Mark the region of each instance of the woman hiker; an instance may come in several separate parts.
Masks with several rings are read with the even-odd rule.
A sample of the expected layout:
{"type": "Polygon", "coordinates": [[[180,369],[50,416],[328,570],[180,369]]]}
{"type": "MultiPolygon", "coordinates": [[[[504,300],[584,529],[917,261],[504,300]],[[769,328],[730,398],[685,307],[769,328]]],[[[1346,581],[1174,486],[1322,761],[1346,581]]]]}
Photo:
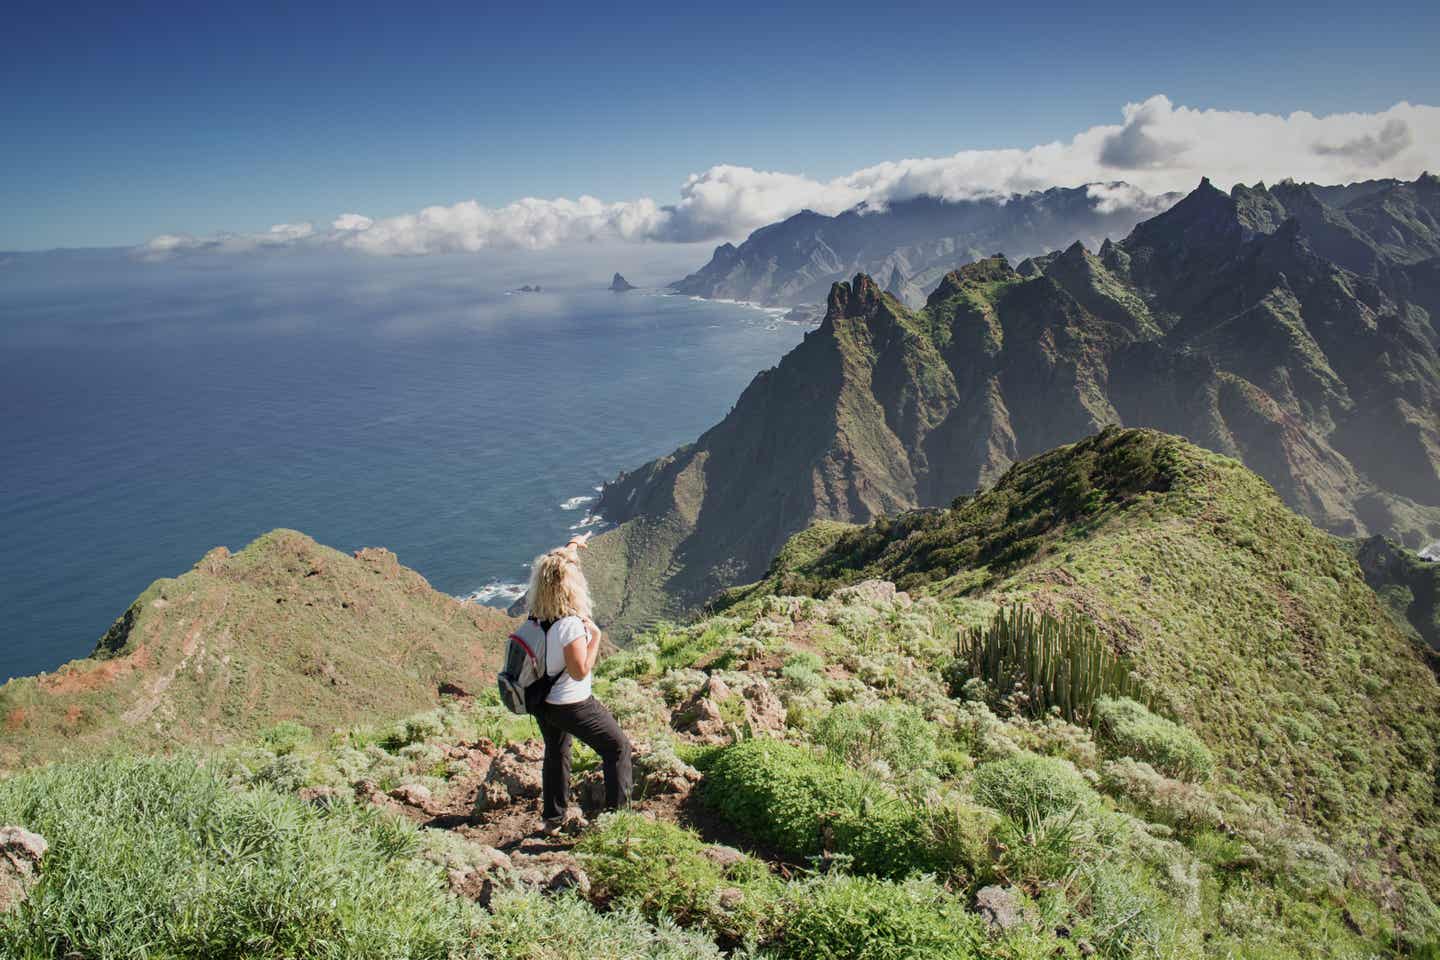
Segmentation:
{"type": "Polygon", "coordinates": [[[602,634],[591,618],[591,599],[577,553],[589,540],[589,534],[572,538],[565,547],[550,551],[535,559],[527,594],[528,614],[546,631],[546,676],[556,678],[536,715],[545,745],[542,780],[544,833],[548,835],[585,826],[583,818],[569,816],[572,739],[577,738],[597,753],[603,762],[606,809],[614,809],[628,804],[632,789],[632,745],[608,709],[592,695],[592,671],[598,655],[602,634]]]}

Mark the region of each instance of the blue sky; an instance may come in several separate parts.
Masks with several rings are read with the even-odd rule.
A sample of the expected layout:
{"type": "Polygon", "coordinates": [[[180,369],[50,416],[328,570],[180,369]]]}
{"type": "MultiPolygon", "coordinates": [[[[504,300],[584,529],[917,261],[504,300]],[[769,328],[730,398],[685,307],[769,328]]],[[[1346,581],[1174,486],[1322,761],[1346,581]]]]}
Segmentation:
{"type": "Polygon", "coordinates": [[[535,4],[236,5],[162,4],[8,4],[0,44],[0,250],[139,243],[158,234],[264,230],[276,222],[328,221],[347,210],[381,218],[469,198],[496,207],[524,196],[675,200],[686,176],[723,163],[829,179],[884,161],[1068,139],[1092,125],[1119,123],[1122,106],[1162,93],[1179,106],[1260,112],[1377,112],[1401,101],[1440,105],[1440,4],[1188,4],[1170,11],[1152,4],[1067,2],[1026,4],[696,5],[616,8],[535,4]]]}

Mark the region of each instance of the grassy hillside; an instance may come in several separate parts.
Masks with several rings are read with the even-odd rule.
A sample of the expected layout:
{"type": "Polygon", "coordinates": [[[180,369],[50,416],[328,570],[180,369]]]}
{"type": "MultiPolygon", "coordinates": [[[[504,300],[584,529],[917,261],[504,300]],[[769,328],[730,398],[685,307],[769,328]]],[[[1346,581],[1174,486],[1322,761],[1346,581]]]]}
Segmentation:
{"type": "Polygon", "coordinates": [[[405,715],[438,702],[438,686],[448,682],[470,690],[488,685],[511,620],[488,608],[462,604],[436,591],[388,551],[372,547],[349,557],[294,531],[276,529],[235,554],[218,546],[180,577],[157,580],[116,620],[89,658],[73,661],[46,675],[14,679],[0,687],[0,768],[81,756],[114,748],[161,750],[183,745],[224,743],[290,718],[325,730],[337,724],[405,715]]]}
{"type": "Polygon", "coordinates": [[[918,595],[996,603],[1023,598],[1037,608],[1078,611],[1097,624],[1153,690],[1166,712],[1192,725],[1216,752],[1234,784],[1274,797],[1286,814],[1316,825],[1352,848],[1378,847],[1434,880],[1440,875],[1440,833],[1436,833],[1435,760],[1440,737],[1440,694],[1417,646],[1386,615],[1343,543],[1287,510],[1267,484],[1238,463],[1153,431],[1113,429],[1015,466],[990,491],[945,510],[912,512],[861,527],[831,525],[809,533],[800,547],[781,555],[765,582],[730,594],[727,603],[774,593],[827,596],[847,584],[878,577],[918,595]]]}

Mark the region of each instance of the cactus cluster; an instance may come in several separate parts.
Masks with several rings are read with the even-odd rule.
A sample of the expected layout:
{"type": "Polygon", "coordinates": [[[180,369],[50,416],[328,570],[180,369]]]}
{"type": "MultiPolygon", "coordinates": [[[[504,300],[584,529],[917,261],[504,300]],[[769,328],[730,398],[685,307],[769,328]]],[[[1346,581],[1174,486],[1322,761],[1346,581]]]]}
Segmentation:
{"type": "Polygon", "coordinates": [[[1149,700],[1127,662],[1113,653],[1090,621],[1075,615],[1062,617],[1037,612],[1020,603],[1000,608],[989,625],[962,631],[957,641],[956,658],[969,677],[979,678],[1000,695],[1022,704],[1031,715],[1042,715],[1056,708],[1067,721],[1088,726],[1093,722],[1095,703],[1100,697],[1127,697],[1144,703],[1149,700]]]}

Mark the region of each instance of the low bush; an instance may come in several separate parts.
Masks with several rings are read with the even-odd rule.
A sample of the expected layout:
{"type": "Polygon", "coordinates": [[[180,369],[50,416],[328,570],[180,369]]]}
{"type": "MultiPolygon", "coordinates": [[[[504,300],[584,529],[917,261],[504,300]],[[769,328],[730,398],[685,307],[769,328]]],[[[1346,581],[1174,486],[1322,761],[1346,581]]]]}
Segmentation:
{"type": "Polygon", "coordinates": [[[732,942],[759,942],[772,922],[778,885],[763,864],[746,857],[724,868],[704,854],[705,844],[691,831],[635,813],[620,812],[604,816],[577,846],[593,885],[592,893],[620,905],[633,907],[652,919],[666,915],[682,926],[701,926],[716,936],[732,942]]]}
{"type": "Polygon", "coordinates": [[[1218,829],[1223,825],[1224,816],[1214,798],[1202,787],[1162,775],[1146,762],[1128,757],[1106,762],[1101,769],[1101,786],[1110,795],[1128,802],[1147,819],[1174,827],[1187,834],[1204,829],[1218,829]]]}
{"type": "Polygon", "coordinates": [[[260,740],[263,745],[279,756],[291,753],[311,740],[312,732],[308,727],[293,721],[283,721],[261,732],[260,740]]]}
{"type": "Polygon", "coordinates": [[[930,805],[929,822],[931,840],[937,861],[948,865],[954,879],[973,889],[990,881],[994,875],[994,852],[992,844],[1003,818],[993,810],[952,795],[941,797],[930,805]]]}
{"type": "Polygon", "coordinates": [[[622,906],[600,914],[572,893],[553,896],[531,889],[501,888],[495,895],[473,953],[464,955],[475,960],[574,960],[581,957],[611,960],[722,960],[721,951],[701,932],[684,930],[664,917],[652,925],[637,909],[622,906]]]}
{"type": "Polygon", "coordinates": [[[813,731],[813,739],[854,768],[872,771],[883,763],[885,771],[903,776],[914,772],[930,770],[937,762],[936,731],[915,708],[906,705],[889,703],[876,704],[842,703],[817,722],[813,731]]]}
{"type": "Polygon", "coordinates": [[[974,795],[979,802],[1002,812],[1017,821],[1033,818],[1043,819],[1058,814],[1065,814],[1077,808],[1091,808],[1098,802],[1098,795],[1071,764],[1060,759],[1028,753],[1019,753],[1012,756],[982,764],[976,768],[973,785],[974,795]]]}
{"type": "Polygon", "coordinates": [[[824,677],[819,673],[823,666],[823,660],[812,651],[802,651],[789,656],[779,672],[784,685],[790,689],[802,692],[819,689],[824,686],[824,677]]]}
{"type": "Polygon", "coordinates": [[[1180,956],[1172,942],[1176,920],[1161,894],[1133,870],[1109,864],[1093,869],[1088,877],[1090,934],[1101,956],[1123,960],[1136,957],[1180,956]]]}
{"type": "Polygon", "coordinates": [[[785,900],[786,922],[782,936],[765,955],[781,960],[824,958],[854,960],[962,960],[975,955],[981,939],[980,920],[932,881],[918,877],[901,882],[890,882],[861,877],[828,875],[794,886],[785,900]]]}
{"type": "Polygon", "coordinates": [[[1028,815],[1019,819],[1004,817],[995,833],[996,847],[1000,852],[993,869],[1008,884],[1034,892],[1050,884],[1063,889],[1069,886],[1086,863],[1098,858],[1100,847],[1092,819],[1080,815],[1081,808],[1077,806],[1068,811],[1044,816],[1028,815]]]}
{"type": "Polygon", "coordinates": [[[447,958],[468,945],[480,914],[443,890],[439,869],[413,855],[418,848],[416,828],[372,808],[343,803],[323,811],[271,790],[233,789],[221,775],[186,758],[169,759],[117,759],[48,767],[0,782],[0,822],[22,825],[50,841],[43,878],[22,907],[0,915],[0,940],[21,957],[54,955],[192,957],[447,958]]]}
{"type": "Polygon", "coordinates": [[[1209,749],[1192,731],[1178,723],[1156,715],[1139,702],[1125,698],[1102,698],[1096,702],[1097,738],[1104,752],[1111,757],[1129,757],[1146,762],[1165,775],[1194,782],[1208,778],[1214,767],[1214,759],[1209,749]]]}
{"type": "Polygon", "coordinates": [[[896,878],[917,871],[948,871],[951,865],[940,861],[925,810],[899,797],[882,783],[807,749],[771,740],[747,740],[726,748],[709,760],[704,792],[705,802],[752,837],[791,855],[809,856],[827,852],[851,856],[856,872],[896,878]]]}

